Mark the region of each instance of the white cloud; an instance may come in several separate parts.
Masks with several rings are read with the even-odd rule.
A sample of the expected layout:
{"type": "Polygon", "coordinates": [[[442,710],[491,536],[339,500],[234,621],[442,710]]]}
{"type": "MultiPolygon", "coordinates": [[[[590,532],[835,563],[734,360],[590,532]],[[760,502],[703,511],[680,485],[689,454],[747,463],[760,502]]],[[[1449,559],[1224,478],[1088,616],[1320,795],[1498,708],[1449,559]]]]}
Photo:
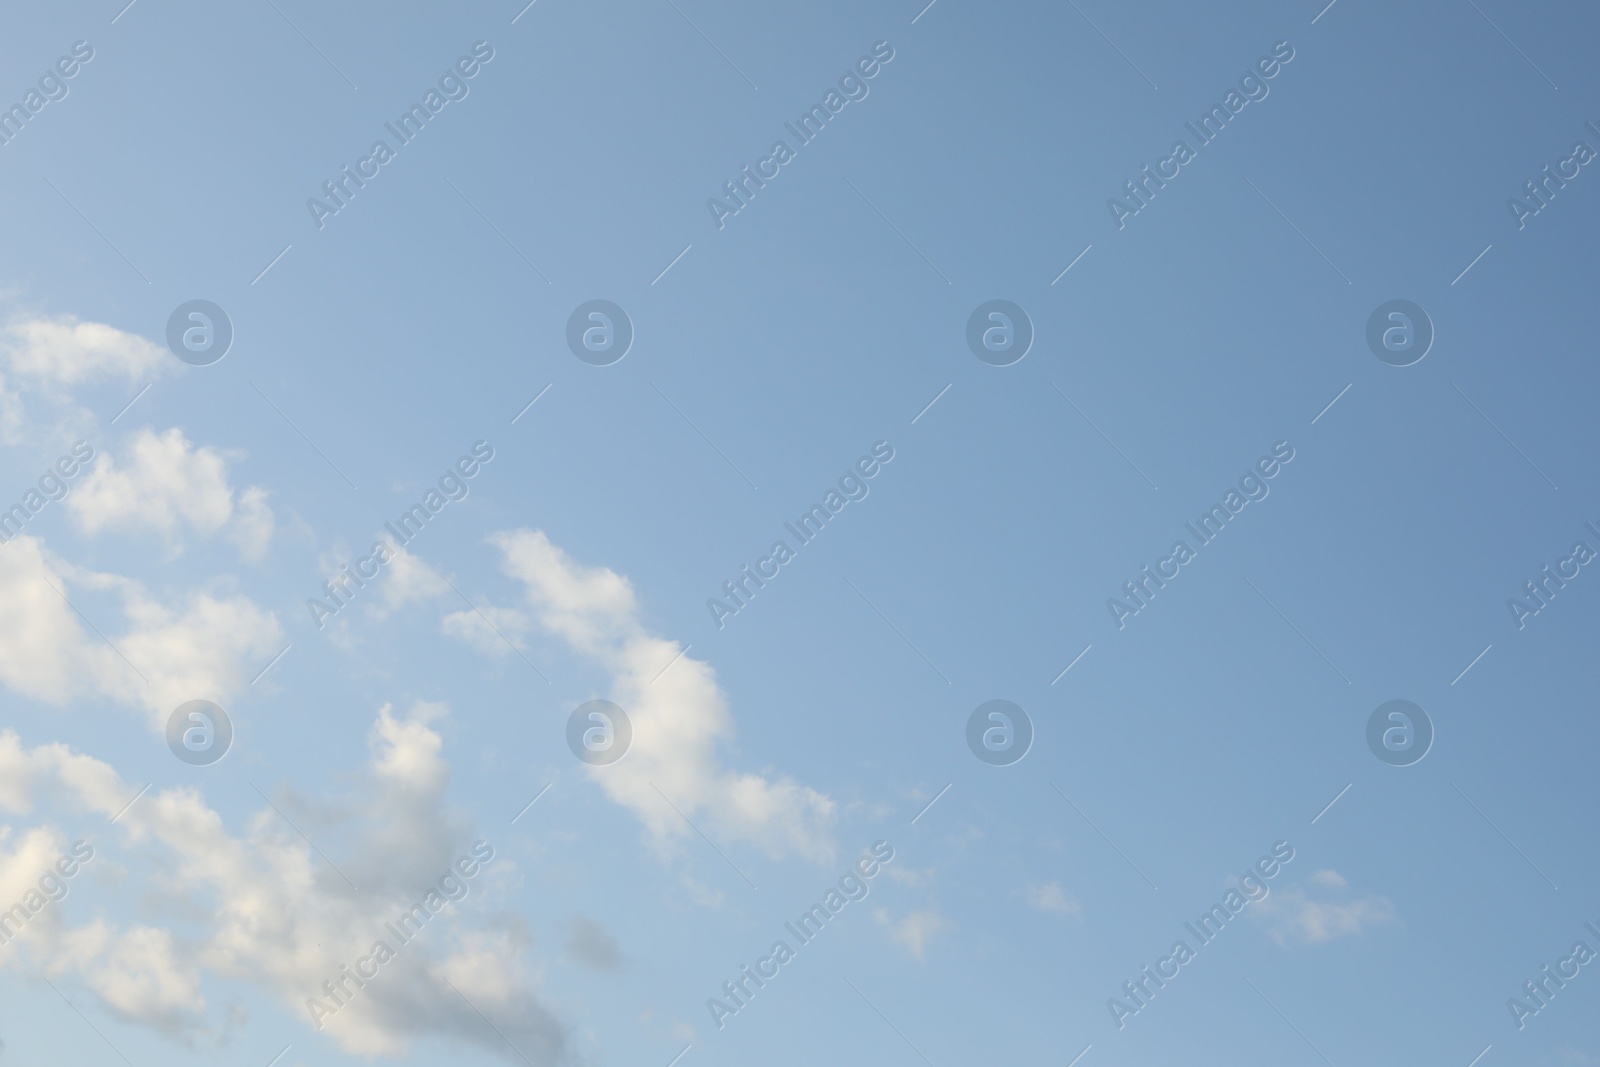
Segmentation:
{"type": "Polygon", "coordinates": [[[453,591],[445,577],[416,555],[402,548],[396,548],[391,542],[392,559],[385,566],[379,589],[379,597],[371,609],[376,614],[385,617],[403,608],[448,594],[453,591]]]}
{"type": "MultiPolygon", "coordinates": [[[[148,861],[161,898],[186,916],[184,936],[150,923],[120,927],[99,916],[72,927],[62,917],[89,904],[71,897],[39,915],[0,957],[0,966],[44,972],[55,980],[76,979],[121,1017],[177,1034],[201,1033],[208,1021],[202,982],[251,982],[277,998],[308,1027],[314,1023],[306,1002],[381,939],[395,941],[383,925],[424,894],[471,842],[465,819],[447,813],[444,802],[450,776],[440,735],[429,725],[444,709],[422,704],[406,717],[381,708],[370,735],[371,762],[352,796],[309,803],[281,796],[278,803],[333,853],[354,886],[312,850],[271,807],[258,811],[236,835],[191,787],[146,794],[94,843],[98,855],[120,846],[129,862],[148,861]]],[[[365,1057],[404,1056],[414,1039],[447,1035],[505,1056],[505,1044],[476,1014],[482,1010],[534,1064],[552,1064],[564,1058],[567,1028],[543,1003],[522,959],[526,937],[468,902],[516,873],[510,858],[497,855],[479,870],[464,901],[442,909],[323,1026],[323,1033],[347,1053],[365,1057]]],[[[0,731],[0,813],[27,814],[36,803],[114,815],[137,790],[108,765],[55,744],[25,749],[14,733],[0,731]]],[[[0,829],[0,893],[17,893],[35,870],[59,855],[65,839],[51,826],[28,831],[7,851],[10,827],[0,829]]]]}
{"type": "Polygon", "coordinates": [[[1308,883],[1319,888],[1318,896],[1338,895],[1347,899],[1315,899],[1304,888],[1284,888],[1262,900],[1258,907],[1270,920],[1272,937],[1282,946],[1290,943],[1319,944],[1341,937],[1358,934],[1375,925],[1395,920],[1397,916],[1391,902],[1385,897],[1374,895],[1351,899],[1342,891],[1348,888],[1347,880],[1335,870],[1321,870],[1308,877],[1308,883]]]}
{"type": "MultiPolygon", "coordinates": [[[[504,570],[523,584],[526,608],[500,628],[510,633],[536,624],[612,675],[610,698],[629,714],[633,730],[632,747],[624,759],[605,768],[590,768],[590,775],[611,799],[634,812],[658,844],[672,843],[693,833],[684,816],[724,839],[742,840],[775,857],[796,854],[820,863],[831,863],[835,850],[832,828],[836,803],[825,795],[784,776],[735,771],[724,766],[718,748],[734,739],[734,719],[709,663],[686,655],[679,644],[645,630],[631,582],[607,568],[584,567],[551,543],[542,531],[524,529],[495,535],[489,541],[501,551],[504,570]]],[[[446,618],[445,631],[484,644],[488,634],[470,609],[446,618]]]]}
{"type": "Polygon", "coordinates": [[[897,922],[883,907],[874,910],[874,918],[887,929],[891,939],[905,947],[910,954],[919,961],[923,959],[927,945],[934,936],[950,928],[950,922],[935,909],[914,910],[897,922]]]}
{"type": "Polygon", "coordinates": [[[242,686],[245,672],[266,662],[280,647],[281,630],[276,618],[245,596],[195,590],[177,604],[164,603],[151,597],[138,582],[120,576],[76,568],[50,555],[38,538],[23,534],[0,546],[0,601],[8,609],[0,614],[0,682],[28,697],[52,703],[65,703],[80,697],[99,696],[148,711],[153,728],[160,729],[173,708],[187,700],[201,698],[223,701],[242,686]],[[87,629],[69,601],[86,593],[109,592],[119,598],[126,624],[120,631],[99,619],[109,632],[104,637],[87,629]]]}
{"type": "Polygon", "coordinates": [[[1037,910],[1048,913],[1075,916],[1081,915],[1081,905],[1077,900],[1067,896],[1057,882],[1052,882],[1042,885],[1028,885],[1025,890],[1029,905],[1037,910]]]}
{"type": "Polygon", "coordinates": [[[0,332],[0,436],[6,443],[38,447],[42,440],[92,436],[97,416],[73,400],[74,389],[115,380],[130,388],[136,383],[152,379],[177,365],[164,348],[145,338],[102,323],[82,322],[71,316],[22,316],[13,317],[0,332]],[[52,420],[41,423],[29,417],[28,405],[43,404],[52,420]]]}
{"type": "Polygon", "coordinates": [[[159,434],[146,428],[135,433],[128,446],[126,460],[120,464],[114,455],[102,452],[65,501],[81,530],[93,536],[109,529],[120,531],[138,527],[158,532],[175,545],[185,529],[209,537],[231,525],[230,532],[246,558],[261,558],[271,538],[275,522],[263,488],[250,486],[237,496],[230,484],[227,459],[213,448],[193,445],[177,427],[159,434]]]}
{"type": "Polygon", "coordinates": [[[172,366],[173,358],[164,348],[143,337],[101,323],[83,322],[70,315],[52,318],[38,317],[13,319],[6,327],[4,340],[0,344],[8,368],[17,378],[45,386],[67,387],[119,378],[130,384],[151,377],[172,366]]]}

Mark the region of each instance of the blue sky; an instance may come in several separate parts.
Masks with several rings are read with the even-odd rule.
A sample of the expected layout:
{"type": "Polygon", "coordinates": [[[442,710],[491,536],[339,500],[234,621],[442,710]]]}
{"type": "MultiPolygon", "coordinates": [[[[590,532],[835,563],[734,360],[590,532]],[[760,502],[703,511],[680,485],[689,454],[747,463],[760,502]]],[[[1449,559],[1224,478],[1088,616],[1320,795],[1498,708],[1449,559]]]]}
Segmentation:
{"type": "Polygon", "coordinates": [[[26,519],[0,550],[0,911],[20,904],[28,922],[0,951],[0,1060],[318,1065],[403,1058],[419,1063],[1017,1062],[1021,1063],[1600,1064],[1600,981],[1572,950],[1600,945],[1600,869],[1592,853],[1596,595],[1577,541],[1600,553],[1591,323],[1597,176],[1575,143],[1600,152],[1595,17],[1568,5],[1436,0],[1397,11],[1368,3],[1105,4],[817,3],[758,11],[718,0],[349,5],[95,1],[20,8],[6,15],[0,103],[24,108],[0,154],[9,239],[0,244],[0,504],[26,519]],[[1368,717],[1391,699],[1421,706],[1435,734],[1423,760],[1395,767],[1367,747],[1368,717]],[[991,699],[1021,706],[1034,733],[1025,758],[997,767],[968,749],[968,716],[991,699]],[[1368,317],[1394,299],[1420,306],[1435,334],[1424,359],[1395,367],[1367,347],[1368,317]],[[1034,334],[1024,359],[994,367],[967,347],[968,316],[994,299],[1022,308],[1034,334]],[[622,760],[591,766],[568,747],[569,716],[591,699],[620,705],[633,730],[622,760]],[[234,334],[222,359],[192,366],[167,348],[168,318],[193,299],[220,306],[234,334]],[[624,359],[599,367],[568,348],[568,317],[596,299],[621,307],[634,333],[624,359]],[[174,758],[168,719],[192,699],[226,709],[232,748],[208,766],[174,758]],[[346,998],[322,989],[435,889],[424,929],[346,998]],[[1209,945],[1188,931],[1276,847],[1279,863],[1209,945]],[[732,216],[707,204],[783,139],[794,155],[732,216]],[[392,152],[334,214],[307,205],[384,139],[392,152]],[[1123,589],[1184,540],[1194,553],[1141,607],[1123,589]],[[1196,952],[1142,1005],[1123,991],[1183,940],[1196,952]],[[807,545],[787,530],[853,471],[848,500],[807,545]],[[1194,154],[1141,205],[1123,191],[1183,140],[1194,154]],[[778,567],[732,617],[708,606],[745,567],[778,567]],[[813,942],[787,929],[833,888],[840,904],[813,942]],[[778,968],[737,1012],[724,988],[745,966],[778,968]],[[838,88],[837,112],[807,145],[787,129],[838,88]],[[404,549],[372,546],[416,504],[429,518],[404,549]],[[374,568],[343,606],[322,590],[346,565],[374,568]],[[1566,960],[1579,970],[1541,1004],[1523,986],[1566,960]],[[434,89],[438,102],[408,144],[389,129],[434,89]],[[1229,521],[1206,546],[1185,527],[1220,504],[1229,521]],[[1568,575],[1542,605],[1523,591],[1547,565],[1568,575]],[[1204,147],[1187,127],[1219,105],[1229,121],[1204,147]],[[60,875],[78,840],[94,855],[60,875]]]}

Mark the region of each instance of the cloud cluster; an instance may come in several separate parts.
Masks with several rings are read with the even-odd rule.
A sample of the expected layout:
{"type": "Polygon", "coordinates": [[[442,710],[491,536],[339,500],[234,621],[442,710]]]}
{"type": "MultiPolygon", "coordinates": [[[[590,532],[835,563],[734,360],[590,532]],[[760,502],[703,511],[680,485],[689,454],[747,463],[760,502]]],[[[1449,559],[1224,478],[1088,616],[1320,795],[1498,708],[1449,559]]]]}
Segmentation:
{"type": "MultiPolygon", "coordinates": [[[[266,806],[236,835],[195,789],[181,788],[146,794],[106,830],[129,862],[150,861],[150,879],[182,928],[147,922],[120,924],[101,917],[70,927],[57,907],[30,924],[0,965],[79,981],[120,1017],[174,1034],[204,1033],[209,1015],[208,993],[217,981],[251,983],[274,996],[310,1024],[305,1004],[328,974],[367,951],[394,910],[438,875],[472,835],[464,820],[446,813],[445,792],[451,776],[440,735],[429,725],[444,709],[423,704],[402,718],[385,704],[371,728],[369,762],[353,794],[309,805],[279,798],[315,839],[340,841],[337,871],[310,849],[278,812],[266,806]]],[[[451,1036],[511,1059],[549,1065],[563,1059],[568,1043],[567,1028],[536,991],[522,959],[524,935],[459,908],[438,915],[403,956],[367,985],[323,1030],[347,1054],[401,1056],[417,1038],[451,1036]]],[[[56,744],[25,748],[13,732],[0,733],[0,815],[27,815],[36,804],[113,816],[138,791],[109,765],[56,744]]],[[[60,852],[65,836],[48,824],[13,835],[8,825],[0,833],[0,893],[60,852]]],[[[502,878],[512,865],[501,860],[494,875],[502,878]]]]}
{"type": "MultiPolygon", "coordinates": [[[[537,626],[611,676],[610,698],[627,712],[633,724],[633,747],[620,763],[588,770],[611,800],[629,809],[644,823],[653,841],[665,845],[692,834],[685,817],[722,839],[748,842],[775,859],[795,854],[821,864],[832,863],[836,847],[832,831],[837,806],[831,798],[788,777],[737,771],[724,765],[720,749],[734,740],[734,720],[711,665],[685,654],[677,642],[649,633],[642,623],[632,583],[608,568],[580,565],[537,530],[521,529],[492,535],[490,542],[501,553],[503,571],[523,586],[523,604],[513,608],[484,609],[502,633],[525,634],[537,626]]],[[[447,616],[444,630],[489,651],[504,650],[504,643],[474,610],[447,616]]]]}
{"type": "Polygon", "coordinates": [[[105,450],[66,502],[80,529],[92,536],[110,530],[147,529],[161,534],[176,548],[186,530],[208,537],[225,529],[247,558],[260,559],[270,543],[275,523],[264,489],[253,486],[236,493],[230,483],[227,458],[213,448],[194,446],[177,427],[159,434],[146,428],[137,432],[127,446],[127,458],[122,462],[105,450]]]}
{"type": "Polygon", "coordinates": [[[9,610],[0,613],[0,683],[33,699],[60,704],[93,695],[147,711],[153,728],[161,729],[170,710],[185,701],[199,697],[222,700],[246,683],[246,672],[261,665],[280,648],[281,628],[273,616],[244,595],[198,590],[175,603],[160,601],[132,578],[74,567],[49,553],[40,539],[25,534],[8,542],[0,553],[0,600],[9,610]],[[77,597],[106,591],[120,602],[125,625],[100,634],[90,630],[75,606],[77,597]]]}

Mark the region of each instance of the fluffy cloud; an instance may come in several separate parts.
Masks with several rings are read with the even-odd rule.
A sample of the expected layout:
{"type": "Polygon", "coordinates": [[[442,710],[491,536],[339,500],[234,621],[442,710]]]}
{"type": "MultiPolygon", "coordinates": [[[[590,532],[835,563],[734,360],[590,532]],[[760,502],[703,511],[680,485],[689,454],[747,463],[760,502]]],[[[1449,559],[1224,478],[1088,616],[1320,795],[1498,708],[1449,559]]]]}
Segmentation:
{"type": "Polygon", "coordinates": [[[451,593],[452,589],[445,577],[417,556],[403,548],[399,548],[390,542],[393,557],[385,569],[385,575],[379,588],[379,597],[370,610],[383,618],[412,604],[421,603],[451,593]]]}
{"type": "MultiPolygon", "coordinates": [[[[489,540],[501,553],[504,571],[524,586],[524,607],[496,612],[496,625],[509,633],[541,628],[611,675],[610,698],[628,712],[633,728],[632,747],[622,762],[588,771],[610,798],[635,813],[657,843],[666,844],[694,833],[685,817],[727,839],[742,840],[777,858],[795,854],[823,864],[833,862],[835,803],[825,795],[788,778],[735,771],[724,766],[717,749],[734,738],[734,720],[708,663],[685,655],[679,643],[651,634],[643,627],[632,583],[609,569],[584,567],[551,543],[542,531],[524,529],[496,534],[489,540]]],[[[476,612],[466,611],[446,618],[445,632],[486,638],[476,612]]]]}
{"type": "Polygon", "coordinates": [[[259,558],[265,551],[274,529],[274,519],[263,489],[251,486],[238,495],[230,484],[227,459],[213,448],[193,446],[180,429],[172,428],[160,434],[146,428],[132,436],[125,461],[119,462],[112,454],[102,453],[65,502],[81,530],[93,536],[110,529],[144,528],[158,532],[175,544],[186,529],[208,537],[226,528],[247,558],[259,558]]]}
{"type": "Polygon", "coordinates": [[[1310,875],[1306,883],[1315,891],[1297,887],[1281,889],[1260,903],[1259,908],[1269,919],[1273,938],[1282,946],[1291,943],[1316,944],[1360,933],[1374,925],[1395,920],[1396,915],[1393,905],[1387,898],[1375,895],[1356,898],[1345,892],[1348,887],[1346,879],[1335,870],[1321,870],[1310,875]]]}
{"type": "Polygon", "coordinates": [[[0,347],[7,367],[17,378],[46,387],[68,387],[120,378],[130,384],[153,376],[171,365],[172,358],[165,349],[143,337],[100,323],[82,322],[70,315],[51,318],[19,318],[8,323],[0,347]]]}
{"type": "MultiPolygon", "coordinates": [[[[79,981],[122,1018],[178,1033],[193,1033],[207,1024],[202,982],[245,982],[264,988],[311,1026],[308,998],[324,996],[321,985],[390,936],[382,925],[427,890],[468,846],[471,831],[444,803],[450,776],[440,735],[429,725],[444,709],[422,704],[405,717],[381,707],[370,736],[370,761],[354,795],[308,804],[290,796],[279,801],[311,835],[327,844],[354,885],[311,850],[277,811],[263,807],[239,835],[190,787],[147,794],[123,814],[96,851],[123,846],[129,862],[150,861],[161,898],[189,918],[184,937],[154,924],[117,925],[101,918],[69,927],[62,904],[40,913],[0,959],[0,965],[79,981]]],[[[412,1040],[449,1035],[515,1060],[505,1043],[476,1013],[481,1010],[531,1063],[550,1065],[564,1058],[567,1029],[538,996],[522,959],[523,935],[478,918],[482,911],[462,903],[445,906],[333,1016],[322,1020],[323,1032],[345,1052],[366,1057],[405,1055],[412,1040]]],[[[26,815],[35,803],[115,815],[136,791],[108,765],[55,744],[25,749],[13,732],[0,733],[0,813],[26,815]]],[[[54,828],[40,826],[15,838],[5,826],[0,833],[0,899],[10,903],[33,873],[58,856],[65,841],[54,828]]],[[[513,874],[514,864],[499,855],[471,880],[482,886],[513,874]]]]}
{"type": "Polygon", "coordinates": [[[84,696],[100,696],[148,711],[153,728],[161,729],[171,709],[194,698],[222,700],[243,685],[245,672],[264,663],[278,651],[282,631],[276,619],[245,596],[196,591],[178,604],[161,603],[132,579],[73,567],[48,554],[40,540],[25,534],[0,547],[0,601],[9,609],[0,614],[0,682],[27,697],[60,704],[84,696]],[[86,628],[74,605],[86,593],[110,593],[120,600],[126,626],[106,635],[86,628]]]}
{"type": "Polygon", "coordinates": [[[72,316],[42,317],[15,316],[0,332],[0,436],[10,444],[36,444],[42,430],[29,424],[22,395],[57,408],[60,423],[50,429],[53,436],[83,434],[94,421],[92,415],[72,402],[72,391],[78,387],[116,381],[130,386],[142,380],[148,380],[173,367],[176,361],[160,346],[143,337],[100,323],[82,322],[72,316]]]}

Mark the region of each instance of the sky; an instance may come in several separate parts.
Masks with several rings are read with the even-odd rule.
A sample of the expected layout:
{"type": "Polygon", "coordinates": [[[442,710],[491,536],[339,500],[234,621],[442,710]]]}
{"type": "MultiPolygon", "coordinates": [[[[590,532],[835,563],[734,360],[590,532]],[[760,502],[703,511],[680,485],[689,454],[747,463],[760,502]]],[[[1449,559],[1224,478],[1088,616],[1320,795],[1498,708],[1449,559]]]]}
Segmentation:
{"type": "Polygon", "coordinates": [[[1571,5],[1490,0],[1005,4],[908,0],[753,7],[720,0],[409,3],[75,1],[10,9],[0,41],[0,535],[0,1061],[304,1067],[373,1062],[688,1067],[744,1063],[1331,1064],[1600,1065],[1600,862],[1594,855],[1599,516],[1593,351],[1600,19],[1571,5]]]}

